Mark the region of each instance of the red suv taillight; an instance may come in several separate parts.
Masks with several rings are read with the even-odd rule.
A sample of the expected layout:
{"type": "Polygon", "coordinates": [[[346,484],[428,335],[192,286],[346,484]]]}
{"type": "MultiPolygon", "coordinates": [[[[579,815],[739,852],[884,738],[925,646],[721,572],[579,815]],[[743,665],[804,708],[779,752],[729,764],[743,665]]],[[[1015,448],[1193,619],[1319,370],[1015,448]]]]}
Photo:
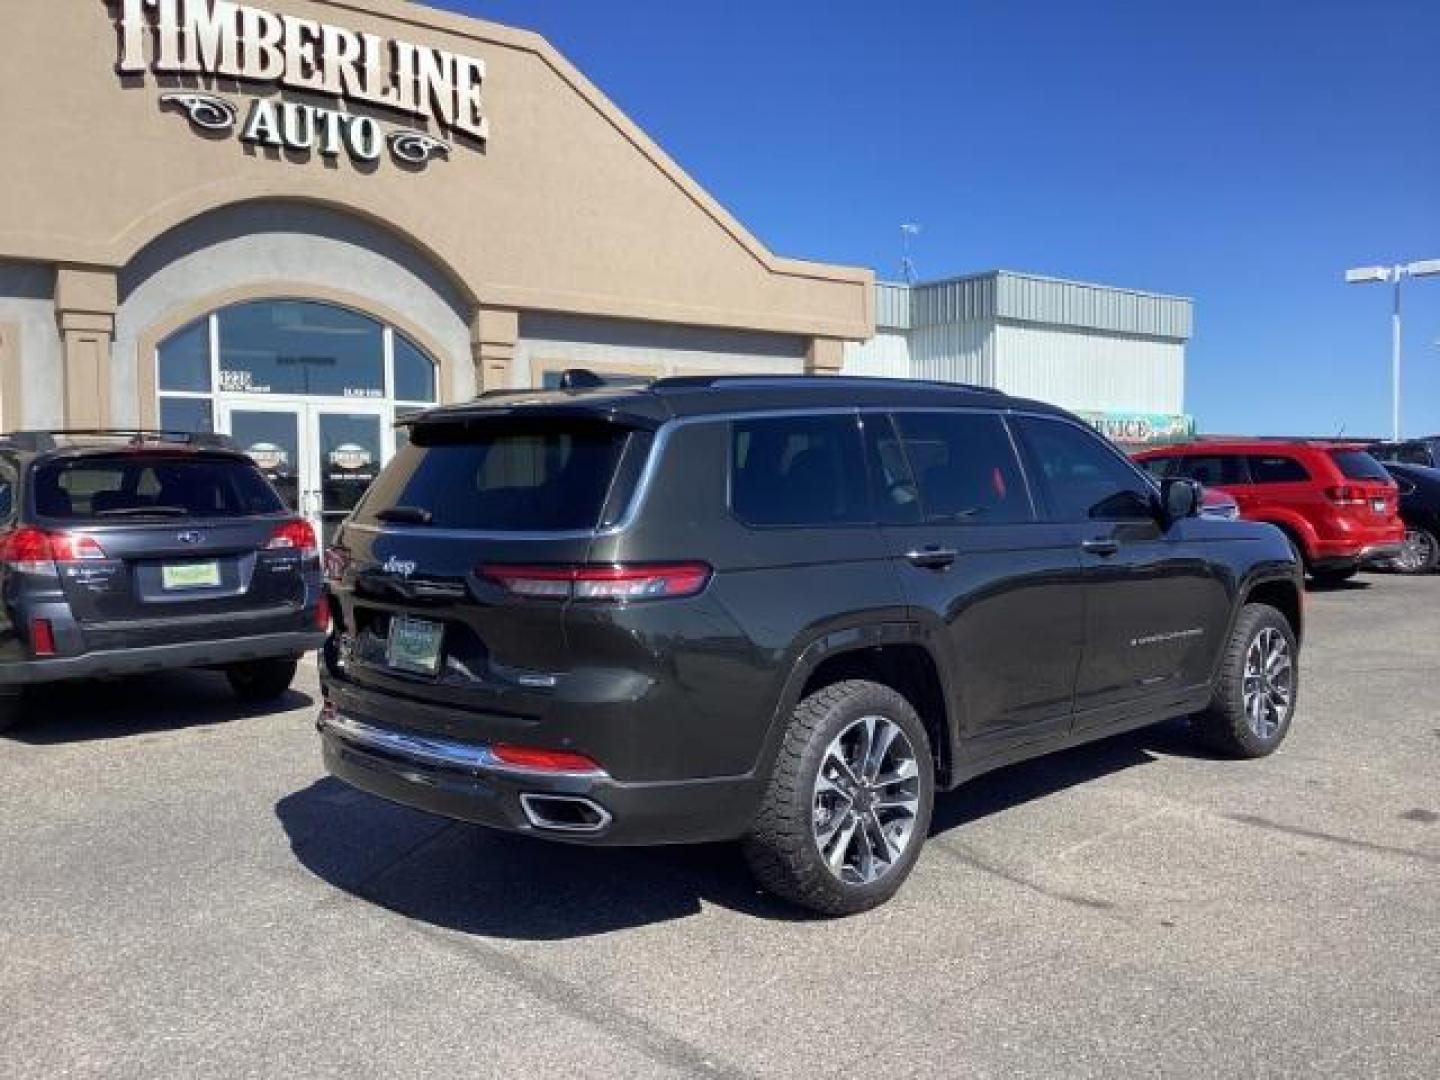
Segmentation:
{"type": "Polygon", "coordinates": [[[1327,487],[1324,492],[1327,499],[1336,505],[1345,506],[1365,505],[1368,501],[1368,496],[1363,488],[1347,485],[1327,487]]]}
{"type": "Polygon", "coordinates": [[[22,527],[0,534],[0,562],[17,571],[35,574],[53,574],[57,563],[106,559],[107,555],[99,543],[91,536],[81,533],[51,532],[32,527],[22,527]]]}
{"type": "Polygon", "coordinates": [[[484,565],[478,571],[485,577],[500,584],[513,595],[534,599],[572,599],[578,601],[627,602],[686,597],[701,593],[709,579],[712,570],[706,563],[687,563],[634,565],[529,566],[523,565],[484,565]]]}
{"type": "Polygon", "coordinates": [[[304,558],[319,557],[319,545],[314,531],[310,524],[303,520],[295,520],[280,525],[272,533],[265,545],[266,550],[289,549],[298,550],[304,558]]]}

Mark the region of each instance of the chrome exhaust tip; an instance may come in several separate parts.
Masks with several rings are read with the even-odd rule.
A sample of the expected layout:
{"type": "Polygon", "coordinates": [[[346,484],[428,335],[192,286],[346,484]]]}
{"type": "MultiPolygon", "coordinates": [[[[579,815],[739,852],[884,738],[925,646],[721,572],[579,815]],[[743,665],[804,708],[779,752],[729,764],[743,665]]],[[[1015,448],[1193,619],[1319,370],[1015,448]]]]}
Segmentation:
{"type": "Polygon", "coordinates": [[[575,796],[532,794],[522,794],[519,801],[531,825],[538,830],[571,833],[596,833],[605,829],[612,821],[612,815],[598,804],[587,798],[575,796]]]}

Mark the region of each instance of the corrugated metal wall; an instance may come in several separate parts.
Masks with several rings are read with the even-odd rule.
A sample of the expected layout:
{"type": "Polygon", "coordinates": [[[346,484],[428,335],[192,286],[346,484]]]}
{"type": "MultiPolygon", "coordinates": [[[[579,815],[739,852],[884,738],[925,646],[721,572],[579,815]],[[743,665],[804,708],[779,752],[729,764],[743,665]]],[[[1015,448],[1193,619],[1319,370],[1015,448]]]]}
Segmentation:
{"type": "Polygon", "coordinates": [[[996,344],[993,324],[981,320],[916,327],[911,333],[910,346],[915,378],[928,379],[992,386],[996,384],[996,344]]]}
{"type": "Polygon", "coordinates": [[[994,311],[996,318],[1101,330],[1110,332],[1188,340],[1192,331],[1192,304],[1186,299],[1001,271],[995,275],[996,298],[994,311]]]}
{"type": "Polygon", "coordinates": [[[873,377],[914,378],[908,338],[906,333],[880,330],[874,338],[866,342],[846,342],[842,374],[873,377]]]}
{"type": "Polygon", "coordinates": [[[1183,413],[1184,383],[1184,345],[1180,342],[1121,336],[1067,328],[1001,323],[995,329],[998,360],[995,385],[1009,393],[1047,401],[1074,410],[1183,413]]]}
{"type": "Polygon", "coordinates": [[[908,285],[879,282],[875,287],[876,309],[876,324],[878,330],[908,330],[911,326],[911,289],[908,285]]]}

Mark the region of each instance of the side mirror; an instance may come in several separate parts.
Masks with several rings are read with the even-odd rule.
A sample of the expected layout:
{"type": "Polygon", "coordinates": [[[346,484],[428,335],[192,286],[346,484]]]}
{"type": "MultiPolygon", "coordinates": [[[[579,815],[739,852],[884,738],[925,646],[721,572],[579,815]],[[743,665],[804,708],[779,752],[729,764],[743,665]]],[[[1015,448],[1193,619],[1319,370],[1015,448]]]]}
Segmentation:
{"type": "Polygon", "coordinates": [[[1181,520],[1199,515],[1202,502],[1202,493],[1200,484],[1194,480],[1173,477],[1162,480],[1161,493],[1161,507],[1164,520],[1167,525],[1181,520]]]}

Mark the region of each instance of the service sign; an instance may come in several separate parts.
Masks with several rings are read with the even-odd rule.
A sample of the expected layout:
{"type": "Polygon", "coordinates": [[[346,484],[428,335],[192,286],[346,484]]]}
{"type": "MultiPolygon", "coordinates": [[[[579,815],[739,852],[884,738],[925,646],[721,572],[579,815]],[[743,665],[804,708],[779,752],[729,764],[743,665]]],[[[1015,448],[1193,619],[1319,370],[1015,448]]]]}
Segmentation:
{"type": "Polygon", "coordinates": [[[1125,446],[1135,447],[1167,444],[1186,441],[1194,437],[1196,429],[1194,418],[1183,414],[1130,413],[1117,412],[1080,412],[1079,416],[1112,442],[1125,446]]]}
{"type": "Polygon", "coordinates": [[[360,164],[376,164],[387,154],[399,164],[419,169],[436,157],[447,157],[457,141],[483,149],[490,133],[481,98],[486,72],[484,61],[434,48],[225,0],[108,0],[116,16],[118,43],[117,71],[124,76],[152,74],[166,84],[186,77],[216,79],[317,95],[338,107],[259,96],[243,100],[202,90],[178,89],[161,94],[161,104],[181,111],[198,130],[214,135],[235,131],[245,144],[332,158],[344,154],[360,164]],[[349,109],[355,103],[406,116],[415,126],[389,125],[349,109]]]}

